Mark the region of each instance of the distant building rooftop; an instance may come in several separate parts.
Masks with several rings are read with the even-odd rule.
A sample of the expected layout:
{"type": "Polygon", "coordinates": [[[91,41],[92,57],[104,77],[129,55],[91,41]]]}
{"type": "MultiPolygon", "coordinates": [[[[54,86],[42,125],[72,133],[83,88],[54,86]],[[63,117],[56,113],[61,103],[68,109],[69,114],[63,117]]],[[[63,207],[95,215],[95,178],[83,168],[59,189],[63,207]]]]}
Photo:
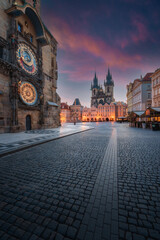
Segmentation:
{"type": "Polygon", "coordinates": [[[142,81],[151,81],[151,75],[154,73],[148,73],[143,77],[142,81]]]}
{"type": "Polygon", "coordinates": [[[61,109],[65,109],[69,110],[70,108],[67,103],[61,103],[61,109]]]}
{"type": "Polygon", "coordinates": [[[81,105],[79,98],[76,98],[74,101],[73,105],[81,105]]]}

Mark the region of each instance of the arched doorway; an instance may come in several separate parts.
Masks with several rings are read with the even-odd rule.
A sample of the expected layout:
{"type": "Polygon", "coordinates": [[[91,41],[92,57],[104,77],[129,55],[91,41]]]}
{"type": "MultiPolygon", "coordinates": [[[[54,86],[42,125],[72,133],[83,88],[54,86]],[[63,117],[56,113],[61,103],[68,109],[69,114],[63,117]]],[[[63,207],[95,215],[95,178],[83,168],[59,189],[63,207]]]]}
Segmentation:
{"type": "Polygon", "coordinates": [[[27,131],[31,130],[31,117],[32,116],[28,115],[26,117],[26,129],[27,131]]]}
{"type": "Polygon", "coordinates": [[[106,121],[109,121],[109,118],[106,118],[106,121]]]}

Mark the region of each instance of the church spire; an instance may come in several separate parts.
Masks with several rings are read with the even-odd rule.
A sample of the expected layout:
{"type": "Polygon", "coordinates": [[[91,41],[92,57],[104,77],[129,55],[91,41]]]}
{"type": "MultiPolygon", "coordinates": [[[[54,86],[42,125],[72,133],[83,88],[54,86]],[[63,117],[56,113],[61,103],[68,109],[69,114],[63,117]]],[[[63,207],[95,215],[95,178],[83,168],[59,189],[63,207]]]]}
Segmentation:
{"type": "Polygon", "coordinates": [[[98,83],[98,79],[95,71],[95,76],[94,76],[92,88],[97,88],[98,89],[99,88],[98,83]]]}
{"type": "Polygon", "coordinates": [[[109,67],[108,68],[108,73],[106,77],[105,85],[114,85],[114,82],[112,78],[112,75],[111,75],[109,67]]]}

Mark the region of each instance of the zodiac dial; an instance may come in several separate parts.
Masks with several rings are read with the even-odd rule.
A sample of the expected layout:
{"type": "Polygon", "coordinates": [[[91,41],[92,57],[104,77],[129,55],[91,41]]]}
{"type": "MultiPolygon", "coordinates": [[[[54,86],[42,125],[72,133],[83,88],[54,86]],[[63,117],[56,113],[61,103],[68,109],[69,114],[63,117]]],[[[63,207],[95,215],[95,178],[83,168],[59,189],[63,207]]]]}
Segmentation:
{"type": "Polygon", "coordinates": [[[17,54],[17,60],[19,64],[22,68],[24,70],[28,73],[32,75],[35,75],[37,72],[37,60],[35,55],[31,48],[25,44],[21,43],[18,45],[17,54]]]}

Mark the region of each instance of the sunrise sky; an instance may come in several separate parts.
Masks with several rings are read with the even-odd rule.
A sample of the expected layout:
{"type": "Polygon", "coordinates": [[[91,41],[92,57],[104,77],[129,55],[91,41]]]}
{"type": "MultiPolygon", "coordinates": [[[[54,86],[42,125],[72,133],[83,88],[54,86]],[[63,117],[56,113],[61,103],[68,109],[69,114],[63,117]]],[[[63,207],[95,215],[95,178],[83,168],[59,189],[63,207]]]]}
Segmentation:
{"type": "Polygon", "coordinates": [[[90,86],[93,79],[95,70],[96,70],[99,81],[102,85],[109,65],[115,84],[115,99],[118,100],[126,101],[126,84],[135,79],[145,75],[145,73],[154,71],[160,67],[160,0],[42,0],[42,19],[58,42],[58,66],[59,70],[58,87],[58,91],[62,102],[67,102],[71,105],[77,96],[80,100],[82,105],[86,106],[90,106],[90,99],[91,95],[90,86]]]}

